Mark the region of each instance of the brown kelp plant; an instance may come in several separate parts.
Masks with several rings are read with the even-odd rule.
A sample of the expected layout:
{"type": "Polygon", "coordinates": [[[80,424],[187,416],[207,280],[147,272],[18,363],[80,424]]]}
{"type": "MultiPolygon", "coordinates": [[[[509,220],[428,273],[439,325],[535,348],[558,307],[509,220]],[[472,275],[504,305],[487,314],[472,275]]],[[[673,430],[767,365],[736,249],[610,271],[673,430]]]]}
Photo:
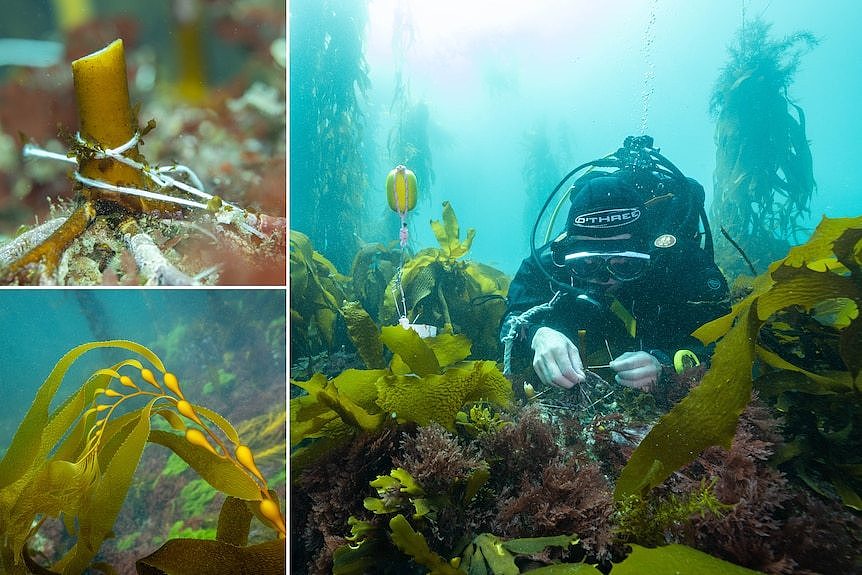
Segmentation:
{"type": "Polygon", "coordinates": [[[60,153],[40,148],[34,142],[25,143],[22,154],[28,158],[72,164],[76,196],[71,208],[63,207],[48,221],[22,231],[0,249],[0,282],[24,284],[97,284],[118,282],[169,285],[184,285],[235,281],[238,275],[248,284],[260,269],[276,270],[270,283],[282,283],[284,262],[284,218],[252,212],[207,191],[192,168],[175,163],[161,167],[147,160],[140,149],[156,127],[156,119],[141,125],[130,103],[123,40],[116,40],[104,48],[72,62],[71,67],[80,122],[79,131],[67,137],[68,153],[60,153]],[[188,241],[189,231],[199,232],[224,248],[214,262],[212,248],[188,241]],[[231,277],[232,253],[247,255],[244,273],[231,277]]]}
{"type": "Polygon", "coordinates": [[[285,524],[278,500],[255,463],[254,455],[231,424],[222,415],[187,400],[176,375],[167,371],[158,356],[142,345],[130,341],[116,340],[87,343],[72,349],[60,359],[41,387],[0,463],[0,560],[5,574],[46,573],[80,574],[91,567],[110,573],[112,567],[93,561],[103,542],[114,535],[114,524],[145,446],[149,442],[169,448],[215,489],[226,494],[214,540],[172,538],[150,555],[137,560],[138,573],[186,574],[241,571],[252,565],[256,573],[276,575],[284,572],[285,524]],[[55,396],[71,366],[84,354],[96,348],[118,348],[137,355],[94,372],[77,390],[52,410],[55,396]],[[48,566],[39,565],[31,546],[44,523],[60,520],[74,544],[48,566]],[[255,517],[275,532],[272,541],[248,545],[249,526],[255,517]]]}
{"type": "Polygon", "coordinates": [[[497,328],[505,310],[504,298],[510,280],[503,272],[485,264],[467,259],[476,232],[470,228],[463,239],[455,212],[449,202],[443,202],[442,219],[432,221],[431,226],[439,247],[423,249],[405,260],[400,275],[396,275],[402,252],[377,243],[365,246],[356,253],[349,275],[341,274],[332,262],[316,250],[307,236],[293,230],[290,235],[291,347],[294,357],[305,358],[353,347],[346,314],[364,312],[371,322],[383,325],[398,323],[399,317],[395,297],[401,298],[402,289],[408,320],[441,326],[442,332],[466,335],[472,342],[474,357],[494,357],[498,351],[497,328]]]}
{"type": "Polygon", "coordinates": [[[304,142],[303,146],[291,146],[290,166],[291,212],[294,227],[307,233],[314,245],[325,246],[329,259],[342,269],[349,265],[357,246],[357,238],[362,236],[362,218],[356,216],[363,210],[363,198],[368,197],[369,185],[365,164],[366,118],[364,110],[370,85],[369,72],[363,51],[364,32],[368,16],[368,2],[343,2],[335,0],[322,0],[318,2],[296,2],[291,5],[291,26],[303,33],[291,34],[290,138],[294,142],[304,142]]]}
{"type": "MultiPolygon", "coordinates": [[[[711,219],[716,228],[723,229],[749,256],[754,266],[761,268],[785,254],[790,246],[789,240],[798,240],[802,220],[808,215],[810,202],[815,186],[812,157],[807,138],[804,110],[790,99],[788,92],[804,51],[817,44],[816,38],[808,32],[799,32],[779,40],[769,38],[770,25],[759,19],[744,23],[730,49],[730,58],[715,84],[710,107],[716,119],[716,162],[711,219]]],[[[734,248],[720,237],[717,242],[717,261],[727,274],[746,273],[734,248]]]]}

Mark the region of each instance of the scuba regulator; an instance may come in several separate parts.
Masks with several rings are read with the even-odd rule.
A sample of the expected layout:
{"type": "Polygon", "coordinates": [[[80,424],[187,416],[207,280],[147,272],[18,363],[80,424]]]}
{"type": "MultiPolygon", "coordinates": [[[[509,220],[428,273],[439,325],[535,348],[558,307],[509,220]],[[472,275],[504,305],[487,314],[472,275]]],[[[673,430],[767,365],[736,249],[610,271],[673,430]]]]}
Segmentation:
{"type": "Polygon", "coordinates": [[[591,179],[608,176],[617,178],[635,190],[639,197],[640,207],[614,210],[616,218],[640,217],[643,210],[655,221],[650,230],[650,243],[647,250],[651,255],[673,246],[678,240],[693,241],[706,252],[709,257],[713,258],[713,241],[704,206],[705,196],[703,188],[696,180],[687,177],[654,146],[653,138],[647,135],[626,137],[622,146],[614,153],[581,164],[565,175],[547,198],[537,217],[531,233],[531,255],[538,268],[554,288],[573,295],[595,305],[600,304],[582,288],[575,288],[574,282],[565,283],[556,278],[541,259],[539,250],[550,246],[553,260],[558,267],[569,251],[572,241],[568,236],[568,228],[549,244],[548,240],[558,211],[567,198],[574,202],[580,189],[591,179]],[[580,176],[559,200],[549,222],[543,246],[536,248],[536,235],[543,217],[554,199],[568,180],[586,169],[584,174],[580,176]]]}

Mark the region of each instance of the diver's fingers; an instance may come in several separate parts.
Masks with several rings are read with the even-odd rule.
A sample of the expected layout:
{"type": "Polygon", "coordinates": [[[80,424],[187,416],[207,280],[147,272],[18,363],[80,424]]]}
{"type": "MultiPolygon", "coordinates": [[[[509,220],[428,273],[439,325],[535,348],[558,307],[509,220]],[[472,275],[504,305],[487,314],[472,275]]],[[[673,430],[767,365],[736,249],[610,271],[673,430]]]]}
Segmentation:
{"type": "Polygon", "coordinates": [[[557,363],[550,355],[537,356],[534,362],[534,370],[545,385],[553,385],[567,389],[572,387],[574,383],[563,376],[560,366],[557,363]]]}
{"type": "Polygon", "coordinates": [[[551,356],[560,372],[560,377],[554,380],[555,384],[568,389],[584,380],[585,376],[582,369],[577,348],[573,344],[569,343],[561,349],[559,348],[552,350],[551,356]]]}
{"type": "Polygon", "coordinates": [[[537,353],[534,358],[533,365],[534,369],[541,380],[547,385],[554,385],[562,388],[569,389],[582,380],[583,376],[579,376],[569,358],[569,352],[565,347],[557,348],[547,349],[545,353],[537,353]]]}
{"type": "Polygon", "coordinates": [[[581,381],[584,377],[583,371],[579,358],[577,364],[573,364],[572,357],[578,357],[577,349],[568,337],[560,332],[546,326],[542,326],[537,330],[532,339],[531,346],[535,352],[533,362],[534,369],[544,384],[554,385],[568,389],[581,381]]]}
{"type": "Polygon", "coordinates": [[[659,361],[645,351],[638,351],[636,352],[626,352],[610,362],[609,367],[617,372],[625,371],[637,368],[646,365],[650,365],[659,361]]]}
{"type": "Polygon", "coordinates": [[[615,378],[618,383],[625,386],[646,391],[652,391],[661,372],[661,364],[654,356],[642,351],[637,352],[626,352],[610,363],[610,368],[617,372],[615,378]]]}
{"type": "Polygon", "coordinates": [[[567,348],[570,362],[579,381],[582,381],[586,379],[584,368],[580,355],[580,350],[573,344],[567,348]]]}
{"type": "Polygon", "coordinates": [[[658,378],[658,374],[655,369],[648,366],[644,366],[633,370],[625,371],[616,374],[615,379],[620,385],[644,391],[652,391],[658,378]]]}

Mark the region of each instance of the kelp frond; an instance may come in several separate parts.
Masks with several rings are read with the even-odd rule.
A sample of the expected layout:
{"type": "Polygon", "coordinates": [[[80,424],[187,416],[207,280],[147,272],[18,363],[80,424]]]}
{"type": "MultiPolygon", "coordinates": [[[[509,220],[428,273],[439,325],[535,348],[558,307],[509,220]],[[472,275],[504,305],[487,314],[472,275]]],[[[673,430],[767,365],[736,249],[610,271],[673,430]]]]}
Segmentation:
{"type": "Polygon", "coordinates": [[[457,412],[467,403],[484,401],[507,408],[513,398],[511,384],[491,361],[462,361],[470,354],[470,343],[465,337],[448,334],[423,339],[412,330],[396,326],[382,327],[380,339],[394,355],[387,369],[347,370],[330,381],[319,373],[307,381],[291,381],[309,394],[290,400],[292,460],[295,470],[359,432],[379,430],[386,422],[412,422],[422,425],[435,421],[450,430],[455,430],[457,412]]]}
{"type": "Polygon", "coordinates": [[[716,115],[723,106],[728,93],[744,78],[754,75],[760,76],[767,85],[775,90],[784,90],[792,83],[803,55],[818,45],[819,41],[815,35],[807,31],[799,31],[786,36],[780,40],[775,40],[770,37],[772,25],[764,20],[757,18],[744,24],[738,31],[734,43],[728,47],[729,61],[722,69],[714,87],[710,105],[711,112],[716,115]]]}
{"type": "MultiPolygon", "coordinates": [[[[465,260],[475,236],[475,230],[470,228],[462,240],[458,218],[449,202],[443,202],[442,221],[431,221],[431,226],[440,247],[422,249],[403,266],[401,281],[410,319],[420,318],[421,322],[443,327],[442,331],[466,334],[472,339],[477,357],[495,357],[497,349],[497,327],[505,309],[505,296],[508,290],[509,278],[502,272],[490,266],[465,260]]],[[[380,320],[385,323],[394,323],[399,319],[393,298],[386,298],[381,306],[380,320]]],[[[393,293],[396,279],[392,279],[386,293],[393,293]]]]}
{"type": "MultiPolygon", "coordinates": [[[[780,402],[791,418],[794,406],[811,410],[805,401],[796,403],[790,400],[798,393],[807,394],[810,400],[823,395],[834,396],[834,403],[855,411],[854,416],[843,415],[841,421],[859,421],[862,361],[862,321],[847,302],[862,306],[862,217],[838,219],[824,218],[807,244],[793,248],[784,259],[774,262],[766,273],[755,280],[752,293],[733,307],[731,313],[700,328],[693,334],[707,344],[719,339],[710,370],[699,385],[655,425],[633,454],[617,482],[615,497],[619,501],[633,495],[642,496],[711,445],[730,446],[739,416],[749,401],[753,387],[764,384],[765,394],[780,402]],[[833,315],[834,365],[816,373],[804,367],[804,361],[813,359],[785,353],[768,345],[769,323],[785,310],[799,309],[817,314],[827,303],[844,302],[839,308],[845,312],[833,315]],[[784,374],[784,384],[776,387],[777,374],[784,374]]],[[[862,485],[858,479],[838,471],[859,462],[858,450],[851,446],[837,449],[840,437],[832,436],[833,449],[814,451],[809,463],[820,461],[820,469],[846,504],[854,506],[862,502],[858,494],[862,485]]],[[[825,423],[834,415],[827,411],[813,413],[809,421],[825,423]]]]}
{"type": "Polygon", "coordinates": [[[177,377],[166,370],[161,360],[150,349],[130,341],[114,340],[79,345],[62,357],[38,391],[32,405],[18,429],[0,465],[0,559],[4,572],[13,575],[29,572],[25,562],[28,543],[48,517],[61,518],[76,542],[50,570],[70,575],[85,572],[104,540],[112,535],[112,529],[147,441],[165,445],[182,458],[213,487],[237,499],[253,503],[250,510],[283,537],[286,531],[279,504],[256,465],[251,450],[242,442],[233,426],[219,414],[186,400],[177,377]],[[84,352],[105,347],[124,349],[138,356],[94,372],[87,381],[58,407],[52,410],[50,406],[69,368],[84,352]],[[174,431],[152,429],[152,416],[162,417],[174,431]],[[138,357],[145,360],[156,370],[145,367],[138,357]]]}
{"type": "Polygon", "coordinates": [[[328,346],[332,344],[335,321],[341,304],[345,297],[343,286],[347,283],[347,277],[340,274],[332,263],[314,249],[308,237],[299,232],[290,231],[290,272],[292,335],[292,342],[301,350],[309,349],[309,338],[318,337],[328,346]]]}

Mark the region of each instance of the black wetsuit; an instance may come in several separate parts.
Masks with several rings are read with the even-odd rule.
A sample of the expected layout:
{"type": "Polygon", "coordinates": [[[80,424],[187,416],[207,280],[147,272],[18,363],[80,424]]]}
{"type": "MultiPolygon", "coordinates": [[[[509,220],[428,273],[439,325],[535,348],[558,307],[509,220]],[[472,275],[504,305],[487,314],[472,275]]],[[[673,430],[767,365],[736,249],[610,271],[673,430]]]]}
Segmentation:
{"type": "MultiPolygon", "coordinates": [[[[523,261],[508,290],[508,308],[501,327],[501,338],[503,342],[515,324],[513,358],[520,368],[532,361],[531,341],[538,327],[547,326],[564,334],[580,347],[579,330],[584,330],[585,350],[581,350],[591,363],[608,363],[608,347],[615,358],[625,351],[643,350],[651,353],[666,365],[680,348],[692,350],[702,361],[709,353],[698,340],[690,335],[697,327],[730,311],[727,282],[710,256],[695,243],[681,241],[674,246],[652,254],[653,259],[646,275],[639,280],[623,283],[613,295],[587,291],[587,284],[573,283],[586,297],[577,298],[577,293],[563,292],[550,313],[540,313],[525,325],[513,319],[535,306],[548,302],[558,291],[538,269],[532,257],[523,261]]],[[[567,271],[553,266],[548,255],[546,266],[558,281],[569,284],[572,280],[567,271]]]]}

